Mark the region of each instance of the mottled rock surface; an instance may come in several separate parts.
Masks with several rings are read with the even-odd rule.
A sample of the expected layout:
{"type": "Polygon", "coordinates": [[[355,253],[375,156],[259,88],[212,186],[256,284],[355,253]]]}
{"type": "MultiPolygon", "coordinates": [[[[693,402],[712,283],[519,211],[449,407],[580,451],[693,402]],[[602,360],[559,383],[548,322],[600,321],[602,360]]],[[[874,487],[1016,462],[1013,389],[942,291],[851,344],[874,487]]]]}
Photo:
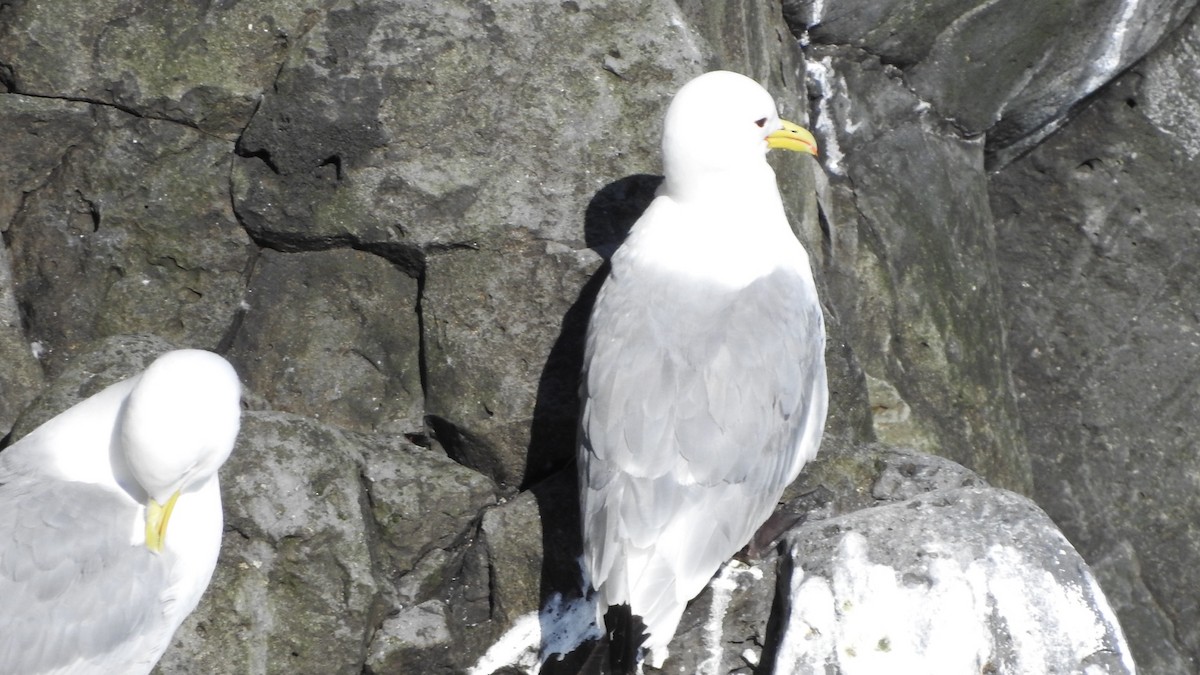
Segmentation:
{"type": "Polygon", "coordinates": [[[254,264],[246,289],[240,324],[231,343],[228,356],[244,376],[247,387],[266,398],[272,408],[310,416],[354,431],[417,434],[423,429],[417,280],[385,258],[345,248],[301,253],[282,253],[265,248],[254,264]]]}
{"type": "MultiPolygon", "coordinates": [[[[9,440],[173,346],[210,348],[230,357],[247,385],[245,431],[223,475],[228,529],[213,587],[161,663],[159,673],[460,673],[480,664],[517,627],[536,636],[550,626],[533,611],[578,600],[578,529],[572,456],[582,335],[606,260],[656,189],[661,116],[676,87],[714,67],[745,72],[771,89],[785,118],[810,124],[823,147],[819,164],[801,156],[771,157],[796,233],[810,251],[828,318],[831,413],[823,453],[788,493],[788,509],[807,514],[801,569],[906,569],[899,542],[949,521],[990,532],[981,510],[918,508],[929,524],[900,523],[857,544],[819,527],[820,518],[868,519],[933,490],[1007,508],[1011,523],[1054,538],[1042,514],[981,481],[1035,497],[1092,567],[1125,628],[1142,673],[1197,671],[1198,463],[1191,427],[1198,320],[1192,303],[1195,159],[1199,152],[1196,0],[713,2],[639,0],[532,3],[246,0],[168,6],[143,0],[58,3],[0,2],[0,433],[9,440]]],[[[774,590],[799,572],[772,557],[720,580],[689,609],[667,666],[749,672],[773,661],[789,593],[774,590]]],[[[988,561],[986,551],[948,538],[960,571],[988,561]]]]}
{"type": "Polygon", "coordinates": [[[878,62],[898,68],[914,95],[966,136],[985,134],[992,162],[1003,164],[1061,126],[1086,97],[1152,50],[1165,35],[1176,28],[1195,6],[1194,0],[1068,2],[988,1],[854,0],[832,3],[786,0],[783,7],[797,33],[816,43],[851,47],[878,62]]]}
{"type": "Polygon", "coordinates": [[[20,191],[4,200],[16,204],[2,228],[11,262],[14,294],[27,340],[41,352],[40,362],[50,376],[59,373],[72,356],[96,340],[120,333],[153,333],[181,344],[215,348],[227,333],[245,289],[244,273],[254,253],[248,236],[233,215],[226,184],[230,165],[229,144],[181,124],[131,115],[112,107],[4,96],[7,111],[4,135],[46,167],[35,176],[18,176],[5,182],[20,191]]]}
{"type": "Polygon", "coordinates": [[[1196,209],[1200,123],[1195,114],[1200,30],[1194,20],[1161,52],[1150,56],[1104,90],[1071,124],[993,179],[1000,258],[1005,267],[1014,375],[1023,394],[1021,409],[1035,469],[1034,495],[1089,561],[1095,562],[1103,586],[1122,589],[1113,599],[1144,671],[1193,672],[1200,649],[1200,570],[1195,563],[1200,546],[1200,500],[1196,499],[1200,460],[1192,427],[1200,396],[1200,301],[1198,297],[1200,232],[1196,209]]]}
{"type": "Polygon", "coordinates": [[[1027,491],[1032,481],[1022,436],[1004,340],[1003,303],[983,166],[984,146],[978,139],[966,138],[912,94],[901,72],[855,49],[813,47],[809,67],[815,91],[822,95],[814,122],[825,148],[829,181],[822,193],[822,209],[830,223],[830,253],[827,258],[828,301],[841,319],[847,339],[865,374],[878,438],[941,453],[981,472],[998,485],[1027,491]]]}
{"type": "Polygon", "coordinates": [[[984,486],[931,492],[903,501],[799,527],[787,536],[779,586],[783,598],[778,641],[772,654],[775,673],[839,672],[848,674],[890,672],[966,673],[971,672],[1007,674],[1089,672],[1134,674],[1135,666],[1115,615],[1086,564],[1045,513],[1025,497],[984,486]]]}

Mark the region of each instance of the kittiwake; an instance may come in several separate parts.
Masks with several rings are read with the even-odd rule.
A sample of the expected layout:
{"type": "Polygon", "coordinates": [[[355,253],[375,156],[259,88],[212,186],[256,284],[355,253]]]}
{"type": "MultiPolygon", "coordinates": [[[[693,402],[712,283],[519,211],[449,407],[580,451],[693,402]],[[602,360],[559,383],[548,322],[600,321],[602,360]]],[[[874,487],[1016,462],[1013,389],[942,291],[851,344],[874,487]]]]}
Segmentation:
{"type": "Polygon", "coordinates": [[[178,350],[161,355],[141,374],[111,386],[52,418],[0,454],[0,672],[27,675],[135,675],[149,673],[166,649],[177,628],[198,604],[216,565],[224,523],[217,472],[232,451],[239,428],[241,385],[234,370],[221,356],[201,350],[178,350]]]}
{"type": "MultiPolygon", "coordinates": [[[[676,94],[665,115],[662,148],[665,179],[656,197],[611,259],[611,270],[597,298],[587,334],[582,381],[578,453],[585,576],[594,590],[598,622],[611,607],[625,606],[645,624],[645,662],[660,668],[687,603],[703,589],[721,565],[745,545],[775,508],[783,491],[818,450],[826,417],[828,394],[824,356],[825,336],[822,312],[807,254],[788,224],[773,170],[765,160],[768,149],[779,148],[817,155],[815,139],[807,130],[779,118],[772,96],[751,78],[719,70],[694,78],[676,94]]],[[[637,671],[641,665],[625,663],[620,668],[637,671]]]]}

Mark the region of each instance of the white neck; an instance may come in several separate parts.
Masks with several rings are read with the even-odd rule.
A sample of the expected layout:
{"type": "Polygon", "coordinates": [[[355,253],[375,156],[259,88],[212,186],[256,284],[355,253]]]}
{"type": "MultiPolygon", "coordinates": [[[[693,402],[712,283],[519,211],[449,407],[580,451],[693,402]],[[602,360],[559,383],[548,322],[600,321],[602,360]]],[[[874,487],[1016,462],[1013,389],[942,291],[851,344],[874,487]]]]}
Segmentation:
{"type": "Polygon", "coordinates": [[[628,265],[689,277],[730,290],[740,289],[781,267],[805,268],[808,256],[790,229],[772,174],[771,179],[714,182],[708,192],[690,188],[682,195],[674,190],[677,184],[665,183],[659,195],[631,233],[629,241],[614,257],[615,270],[628,265]]]}
{"type": "Polygon", "coordinates": [[[740,157],[739,161],[718,167],[691,161],[686,157],[673,161],[669,158],[664,159],[665,180],[659,192],[681,202],[707,203],[711,206],[738,205],[747,200],[766,201],[780,201],[775,172],[766,161],[765,156],[752,155],[748,157],[740,157]]]}

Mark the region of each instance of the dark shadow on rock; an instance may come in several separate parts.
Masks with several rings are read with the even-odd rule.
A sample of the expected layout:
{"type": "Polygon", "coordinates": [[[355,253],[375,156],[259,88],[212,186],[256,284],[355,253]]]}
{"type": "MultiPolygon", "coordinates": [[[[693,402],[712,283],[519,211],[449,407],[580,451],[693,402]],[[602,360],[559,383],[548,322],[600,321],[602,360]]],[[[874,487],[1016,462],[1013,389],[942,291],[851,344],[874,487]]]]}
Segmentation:
{"type": "Polygon", "coordinates": [[[636,174],[618,180],[605,186],[590,201],[585,214],[584,233],[587,246],[597,252],[607,261],[615,250],[621,244],[636,221],[650,204],[663,180],[661,175],[636,174]]]}
{"type": "MultiPolygon", "coordinates": [[[[577,474],[574,461],[579,404],[578,390],[587,326],[596,297],[608,273],[608,260],[653,198],[662,177],[647,175],[632,175],[606,185],[591,200],[585,213],[584,232],[586,244],[606,260],[583,286],[578,297],[563,317],[560,331],[541,374],[534,410],[525,475],[537,502],[543,535],[543,559],[541,575],[540,604],[544,609],[553,598],[564,603],[578,599],[583,591],[578,559],[581,549],[577,474]]],[[[541,670],[548,675],[580,672],[582,653],[558,661],[552,657],[541,670]]],[[[542,636],[548,635],[554,620],[550,612],[542,612],[542,636]]]]}
{"type": "Polygon", "coordinates": [[[793,557],[783,551],[777,564],[776,588],[766,629],[764,642],[758,663],[753,670],[754,675],[770,675],[774,672],[784,628],[790,619],[791,607],[792,580],[796,571],[793,557]]]}
{"type": "MultiPolygon", "coordinates": [[[[607,263],[599,268],[583,286],[578,297],[563,317],[560,330],[541,373],[533,414],[525,469],[526,483],[520,487],[526,489],[561,470],[573,458],[579,403],[577,394],[587,326],[596,296],[608,273],[607,263]]],[[[633,175],[611,183],[597,193],[587,207],[584,223],[585,243],[607,261],[653,198],[662,177],[649,175],[633,175]]]]}

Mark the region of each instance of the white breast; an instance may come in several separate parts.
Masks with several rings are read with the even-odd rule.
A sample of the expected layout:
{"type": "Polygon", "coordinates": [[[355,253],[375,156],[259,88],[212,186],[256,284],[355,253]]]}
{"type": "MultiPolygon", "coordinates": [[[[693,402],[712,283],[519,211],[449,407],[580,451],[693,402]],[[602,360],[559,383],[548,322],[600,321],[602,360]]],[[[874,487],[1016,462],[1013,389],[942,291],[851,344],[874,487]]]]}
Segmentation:
{"type": "Polygon", "coordinates": [[[614,258],[614,266],[630,265],[690,277],[731,290],[743,289],[754,281],[782,267],[809,270],[807,253],[791,231],[777,196],[774,201],[743,201],[738,209],[713,207],[708,204],[683,203],[661,194],[651,205],[614,258]]]}

